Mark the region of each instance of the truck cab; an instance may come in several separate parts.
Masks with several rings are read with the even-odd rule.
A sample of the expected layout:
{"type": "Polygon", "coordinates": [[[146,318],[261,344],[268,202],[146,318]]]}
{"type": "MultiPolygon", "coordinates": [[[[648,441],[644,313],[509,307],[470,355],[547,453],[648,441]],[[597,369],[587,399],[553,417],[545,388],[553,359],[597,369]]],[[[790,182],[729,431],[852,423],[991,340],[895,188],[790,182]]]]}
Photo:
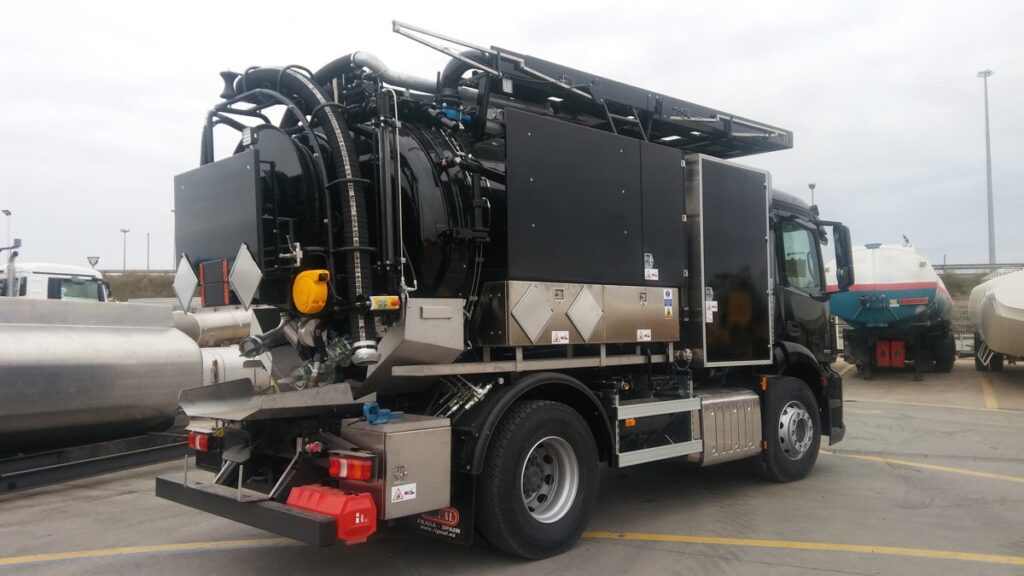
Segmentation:
{"type": "Polygon", "coordinates": [[[771,240],[775,257],[774,270],[777,286],[775,336],[779,340],[797,343],[810,351],[818,362],[827,363],[835,361],[835,343],[832,335],[824,262],[833,256],[824,252],[821,247],[835,244],[836,251],[843,249],[839,244],[845,239],[847,246],[849,236],[840,234],[837,242],[830,242],[827,228],[834,227],[837,223],[820,221],[816,207],[812,207],[793,195],[773,189],[771,240]]]}
{"type": "Polygon", "coordinates": [[[834,289],[844,291],[855,282],[849,228],[838,222],[819,219],[817,206],[810,206],[797,197],[779,190],[772,190],[770,246],[774,257],[772,266],[775,289],[773,306],[776,364],[783,367],[781,373],[790,374],[808,382],[818,379],[829,384],[820,389],[818,401],[824,430],[830,430],[830,444],[841,440],[845,432],[842,416],[841,380],[830,366],[836,359],[835,331],[829,308],[830,291],[826,279],[825,262],[834,258],[840,279],[834,289]]]}
{"type": "Polygon", "coordinates": [[[38,299],[93,301],[108,301],[109,291],[101,273],[91,268],[59,264],[27,262],[17,262],[16,264],[0,267],[0,295],[38,299]]]}

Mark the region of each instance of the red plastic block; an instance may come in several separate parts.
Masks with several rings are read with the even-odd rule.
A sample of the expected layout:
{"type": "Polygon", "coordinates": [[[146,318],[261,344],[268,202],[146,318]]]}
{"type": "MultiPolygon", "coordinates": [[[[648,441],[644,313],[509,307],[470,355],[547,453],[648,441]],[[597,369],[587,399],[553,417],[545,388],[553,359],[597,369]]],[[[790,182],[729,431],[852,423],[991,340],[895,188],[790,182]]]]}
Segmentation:
{"type": "Polygon", "coordinates": [[[337,538],[347,544],[362,543],[377,530],[377,510],[371,495],[367,493],[353,493],[323,485],[306,485],[292,488],[286,505],[335,517],[337,529],[337,538]]]}
{"type": "Polygon", "coordinates": [[[876,367],[883,368],[887,368],[891,366],[891,350],[890,341],[886,340],[878,340],[875,345],[875,353],[876,367]]]}
{"type": "Polygon", "coordinates": [[[896,368],[902,368],[905,366],[906,354],[905,342],[901,340],[892,340],[890,347],[890,366],[896,368]]]}

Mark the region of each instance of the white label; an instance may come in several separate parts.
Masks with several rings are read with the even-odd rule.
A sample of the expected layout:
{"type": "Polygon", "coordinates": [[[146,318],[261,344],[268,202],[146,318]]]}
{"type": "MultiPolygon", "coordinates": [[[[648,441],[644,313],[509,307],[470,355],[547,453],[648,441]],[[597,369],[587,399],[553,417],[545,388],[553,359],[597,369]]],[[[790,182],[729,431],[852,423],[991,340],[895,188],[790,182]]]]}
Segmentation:
{"type": "Polygon", "coordinates": [[[416,483],[408,483],[410,484],[396,485],[391,488],[391,503],[401,502],[415,499],[417,494],[416,487],[417,487],[416,483]]]}
{"type": "Polygon", "coordinates": [[[714,311],[708,308],[705,308],[705,322],[708,323],[713,323],[714,321],[714,311]]]}
{"type": "Polygon", "coordinates": [[[645,268],[645,280],[659,280],[659,270],[656,268],[645,268]]]}
{"type": "Polygon", "coordinates": [[[718,311],[718,302],[714,300],[711,300],[706,303],[708,309],[714,312],[718,311]]]}
{"type": "Polygon", "coordinates": [[[569,331],[551,331],[551,344],[569,344],[569,331]]]}
{"type": "Polygon", "coordinates": [[[644,269],[650,269],[654,267],[654,263],[653,254],[649,253],[644,253],[644,269]]]}
{"type": "Polygon", "coordinates": [[[652,334],[650,329],[637,329],[637,342],[650,342],[652,339],[652,334]]]}

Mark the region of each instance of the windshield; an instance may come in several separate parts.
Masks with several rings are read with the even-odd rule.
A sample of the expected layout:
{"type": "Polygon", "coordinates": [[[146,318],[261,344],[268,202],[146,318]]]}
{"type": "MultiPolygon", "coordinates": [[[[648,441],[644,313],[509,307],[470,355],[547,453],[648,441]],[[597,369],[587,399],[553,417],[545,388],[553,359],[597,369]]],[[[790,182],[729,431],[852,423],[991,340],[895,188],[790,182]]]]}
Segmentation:
{"type": "Polygon", "coordinates": [[[101,284],[96,279],[68,278],[57,278],[51,277],[48,281],[48,294],[50,299],[97,301],[101,301],[105,300],[101,284]]]}

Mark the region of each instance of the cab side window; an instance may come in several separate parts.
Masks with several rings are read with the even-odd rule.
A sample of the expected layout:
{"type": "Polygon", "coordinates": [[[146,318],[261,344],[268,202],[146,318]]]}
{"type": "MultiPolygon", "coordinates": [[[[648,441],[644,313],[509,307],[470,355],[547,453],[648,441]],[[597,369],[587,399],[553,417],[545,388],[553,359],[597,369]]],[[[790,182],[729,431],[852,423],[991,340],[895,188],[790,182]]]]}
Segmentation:
{"type": "Polygon", "coordinates": [[[821,269],[817,247],[817,234],[815,230],[800,226],[794,222],[788,221],[783,223],[782,231],[784,254],[784,272],[788,286],[792,287],[810,294],[821,294],[824,290],[820,273],[821,269]]]}

